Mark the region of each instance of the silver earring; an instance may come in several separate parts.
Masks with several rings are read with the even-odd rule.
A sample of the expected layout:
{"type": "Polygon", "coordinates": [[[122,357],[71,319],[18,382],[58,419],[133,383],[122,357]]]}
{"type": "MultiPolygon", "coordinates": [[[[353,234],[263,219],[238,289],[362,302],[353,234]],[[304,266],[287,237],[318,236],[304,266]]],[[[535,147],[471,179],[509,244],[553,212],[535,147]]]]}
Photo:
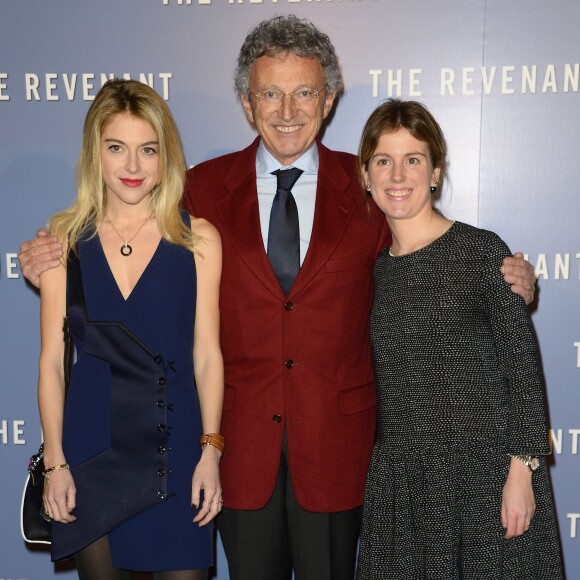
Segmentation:
{"type": "Polygon", "coordinates": [[[369,192],[371,188],[369,183],[366,184],[366,188],[369,192]]]}

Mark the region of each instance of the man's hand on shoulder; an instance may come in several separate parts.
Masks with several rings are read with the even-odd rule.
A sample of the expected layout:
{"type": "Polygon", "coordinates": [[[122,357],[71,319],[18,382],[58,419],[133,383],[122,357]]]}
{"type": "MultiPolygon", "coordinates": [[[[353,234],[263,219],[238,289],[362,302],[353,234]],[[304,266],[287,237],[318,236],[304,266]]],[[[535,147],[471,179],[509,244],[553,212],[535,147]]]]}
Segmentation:
{"type": "Polygon", "coordinates": [[[45,229],[39,229],[34,239],[25,242],[21,244],[18,256],[21,270],[25,279],[33,285],[38,288],[40,274],[47,270],[58,266],[63,255],[63,249],[61,244],[56,237],[48,235],[45,229]]]}
{"type": "Polygon", "coordinates": [[[511,257],[505,258],[500,269],[504,277],[505,282],[510,284],[512,291],[522,297],[528,305],[534,300],[535,291],[537,279],[532,265],[525,260],[522,252],[517,252],[511,257]]]}

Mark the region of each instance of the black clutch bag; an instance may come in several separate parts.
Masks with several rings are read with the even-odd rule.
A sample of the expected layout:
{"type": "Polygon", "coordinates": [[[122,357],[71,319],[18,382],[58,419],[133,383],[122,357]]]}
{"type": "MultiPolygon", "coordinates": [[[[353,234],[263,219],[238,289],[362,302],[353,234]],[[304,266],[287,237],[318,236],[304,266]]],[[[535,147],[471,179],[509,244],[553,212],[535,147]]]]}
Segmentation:
{"type": "Polygon", "coordinates": [[[50,529],[50,519],[44,514],[42,496],[43,496],[44,478],[42,474],[44,470],[43,451],[43,445],[41,445],[37,454],[33,455],[30,459],[28,467],[28,476],[25,483],[22,499],[21,512],[21,531],[23,539],[27,542],[49,544],[51,543],[50,529]]]}

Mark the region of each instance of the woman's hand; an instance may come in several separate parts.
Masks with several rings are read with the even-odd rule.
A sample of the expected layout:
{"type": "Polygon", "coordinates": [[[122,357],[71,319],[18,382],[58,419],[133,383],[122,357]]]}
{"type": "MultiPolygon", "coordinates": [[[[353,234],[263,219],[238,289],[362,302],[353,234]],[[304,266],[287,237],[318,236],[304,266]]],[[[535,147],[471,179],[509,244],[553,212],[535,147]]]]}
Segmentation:
{"type": "Polygon", "coordinates": [[[508,476],[503,491],[501,513],[502,526],[507,530],[503,538],[510,539],[521,535],[528,530],[536,509],[534,494],[532,486],[532,473],[528,466],[521,461],[512,457],[508,476]]]}
{"type": "Polygon", "coordinates": [[[219,475],[219,463],[221,456],[220,451],[215,447],[211,445],[206,445],[203,450],[199,461],[194,472],[192,480],[192,505],[200,509],[193,520],[201,526],[205,525],[215,518],[222,508],[223,503],[222,498],[222,490],[219,475]],[[201,490],[203,490],[204,502],[199,506],[201,490]]]}
{"type": "Polygon", "coordinates": [[[63,469],[50,473],[48,478],[45,478],[44,484],[43,497],[44,510],[49,517],[54,520],[61,523],[68,523],[77,519],[72,513],[76,505],[76,490],[73,478],[69,469],[63,469]]]}

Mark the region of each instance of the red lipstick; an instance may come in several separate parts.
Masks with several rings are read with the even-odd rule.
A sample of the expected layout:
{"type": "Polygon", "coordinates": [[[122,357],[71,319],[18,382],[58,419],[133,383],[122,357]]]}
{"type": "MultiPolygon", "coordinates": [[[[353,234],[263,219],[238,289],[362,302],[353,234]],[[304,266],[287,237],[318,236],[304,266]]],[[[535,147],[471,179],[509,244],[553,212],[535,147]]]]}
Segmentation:
{"type": "Polygon", "coordinates": [[[139,187],[142,184],[144,180],[142,179],[134,179],[124,178],[120,180],[125,186],[133,188],[139,187]]]}

